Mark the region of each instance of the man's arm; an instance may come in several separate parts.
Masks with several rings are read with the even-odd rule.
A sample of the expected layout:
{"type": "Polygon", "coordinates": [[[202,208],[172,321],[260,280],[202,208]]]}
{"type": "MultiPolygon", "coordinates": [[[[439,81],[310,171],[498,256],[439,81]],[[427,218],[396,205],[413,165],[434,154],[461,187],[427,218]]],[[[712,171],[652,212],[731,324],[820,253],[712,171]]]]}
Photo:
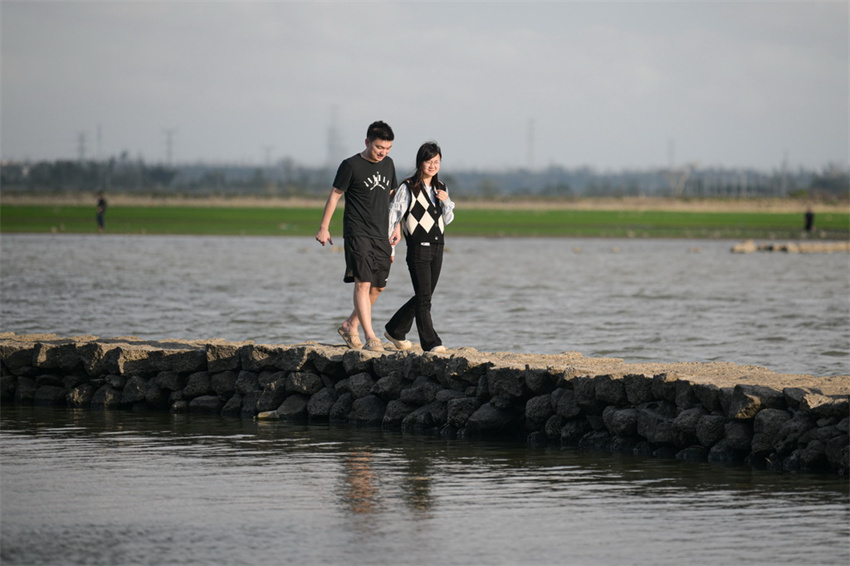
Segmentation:
{"type": "Polygon", "coordinates": [[[344,193],[340,190],[334,187],[331,192],[325,205],[320,225],[320,228],[316,236],[316,240],[324,246],[327,242],[333,245],[329,230],[331,220],[339,200],[344,193]]]}

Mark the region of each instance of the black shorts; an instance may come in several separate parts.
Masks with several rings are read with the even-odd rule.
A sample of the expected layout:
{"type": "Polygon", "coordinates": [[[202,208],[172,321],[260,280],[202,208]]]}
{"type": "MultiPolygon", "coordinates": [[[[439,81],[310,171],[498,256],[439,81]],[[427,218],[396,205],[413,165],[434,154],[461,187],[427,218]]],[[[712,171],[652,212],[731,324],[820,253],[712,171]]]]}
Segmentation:
{"type": "Polygon", "coordinates": [[[344,244],[346,268],[344,278],[345,283],[358,281],[371,283],[375,287],[382,288],[386,287],[392,260],[392,247],[387,239],[376,239],[364,237],[355,236],[345,237],[344,244]]]}

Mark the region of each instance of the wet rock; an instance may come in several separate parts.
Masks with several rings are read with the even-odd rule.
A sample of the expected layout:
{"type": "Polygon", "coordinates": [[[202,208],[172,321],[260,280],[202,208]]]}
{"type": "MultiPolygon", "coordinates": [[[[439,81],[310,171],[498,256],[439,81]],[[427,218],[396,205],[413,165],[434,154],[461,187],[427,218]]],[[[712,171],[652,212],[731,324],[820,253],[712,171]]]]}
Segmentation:
{"type": "Polygon", "coordinates": [[[68,391],[66,395],[66,405],[75,408],[89,408],[95,391],[95,386],[90,383],[85,383],[68,391]]]}
{"type": "Polygon", "coordinates": [[[357,422],[364,424],[372,424],[374,425],[382,423],[387,404],[377,396],[370,394],[364,397],[355,399],[352,404],[352,408],[357,422]]]}
{"type": "Polygon", "coordinates": [[[35,379],[22,376],[17,378],[17,383],[15,393],[15,402],[21,404],[32,404],[35,397],[35,394],[38,388],[38,385],[35,379]]]}
{"type": "Polygon", "coordinates": [[[452,399],[447,402],[447,423],[457,429],[463,429],[467,424],[469,419],[481,406],[481,402],[475,398],[465,398],[452,399]]]}
{"type": "Polygon", "coordinates": [[[243,394],[242,407],[241,414],[242,418],[253,418],[258,412],[257,406],[258,406],[262,393],[259,391],[252,391],[243,394]]]}
{"type": "Polygon", "coordinates": [[[224,404],[217,395],[203,395],[193,398],[189,403],[189,411],[197,413],[219,414],[224,404]]]}
{"type": "Polygon", "coordinates": [[[186,386],[187,378],[173,371],[166,371],[158,374],[155,378],[155,382],[160,388],[172,391],[182,390],[186,386]]]}
{"type": "Polygon", "coordinates": [[[564,446],[576,446],[582,437],[593,429],[586,418],[579,417],[579,418],[568,419],[564,424],[561,430],[561,444],[564,446]]]}
{"type": "Polygon", "coordinates": [[[325,387],[322,390],[311,396],[307,404],[307,410],[308,416],[312,419],[324,420],[329,419],[333,406],[338,397],[336,391],[330,387],[325,387]]]}
{"type": "Polygon", "coordinates": [[[728,445],[732,450],[743,452],[750,452],[753,435],[753,426],[751,421],[732,421],[725,424],[725,438],[728,445]]]}
{"type": "Polygon", "coordinates": [[[698,440],[700,444],[707,447],[712,447],[725,437],[725,425],[728,420],[724,417],[716,415],[702,415],[699,420],[695,432],[698,440]]]}
{"type": "Polygon", "coordinates": [[[35,392],[33,400],[33,404],[40,406],[65,406],[66,391],[64,387],[52,385],[41,385],[35,392]]]}
{"type": "Polygon", "coordinates": [[[798,448],[800,438],[807,432],[815,427],[814,420],[807,414],[801,412],[796,414],[793,418],[784,423],[777,432],[773,444],[774,449],[779,455],[784,456],[792,452],[798,448]]]}
{"type": "Polygon", "coordinates": [[[701,407],[696,407],[684,410],[673,420],[673,426],[675,433],[675,444],[680,447],[687,447],[698,443],[697,430],[702,417],[706,415],[706,411],[701,407]]]}
{"type": "Polygon", "coordinates": [[[472,435],[487,435],[507,433],[515,429],[518,419],[515,413],[504,409],[500,409],[494,406],[490,402],[482,405],[469,417],[466,427],[466,431],[472,435]]]}
{"type": "Polygon", "coordinates": [[[240,417],[242,413],[243,396],[239,394],[234,394],[226,402],[221,410],[221,416],[230,417],[240,417]]]}
{"type": "Polygon", "coordinates": [[[567,419],[573,418],[578,416],[582,413],[582,409],[578,404],[574,390],[570,389],[564,389],[559,398],[556,410],[557,414],[567,419]]]}
{"type": "Polygon", "coordinates": [[[680,460],[693,461],[703,461],[707,460],[709,451],[706,447],[699,445],[692,445],[676,453],[675,458],[680,460]]]}
{"type": "Polygon", "coordinates": [[[404,419],[418,407],[399,400],[395,399],[388,402],[386,410],[383,418],[382,425],[385,429],[396,430],[401,429],[404,419]]]}
{"type": "Polygon", "coordinates": [[[306,419],[308,412],[307,406],[309,399],[305,394],[295,393],[286,398],[277,410],[278,415],[283,419],[292,420],[299,420],[306,419]]]}
{"type": "Polygon", "coordinates": [[[349,392],[345,391],[340,393],[338,389],[339,396],[332,407],[329,417],[330,421],[342,421],[347,420],[353,409],[354,396],[349,392]]]}
{"type": "Polygon", "coordinates": [[[419,406],[428,404],[436,400],[437,393],[442,390],[442,386],[425,376],[420,376],[408,387],[401,390],[399,399],[407,403],[419,406]]]}
{"type": "Polygon", "coordinates": [[[280,378],[267,384],[261,393],[256,406],[258,412],[271,411],[277,409],[286,397],[285,382],[285,378],[280,378]]]}
{"type": "Polygon", "coordinates": [[[603,420],[607,429],[613,436],[624,438],[635,436],[637,434],[638,420],[638,411],[631,408],[618,409],[613,406],[609,406],[603,412],[603,420]]]}
{"type": "Polygon", "coordinates": [[[115,389],[110,384],[106,384],[98,388],[95,392],[92,398],[91,405],[91,409],[114,409],[119,407],[121,399],[121,390],[115,389]]]}

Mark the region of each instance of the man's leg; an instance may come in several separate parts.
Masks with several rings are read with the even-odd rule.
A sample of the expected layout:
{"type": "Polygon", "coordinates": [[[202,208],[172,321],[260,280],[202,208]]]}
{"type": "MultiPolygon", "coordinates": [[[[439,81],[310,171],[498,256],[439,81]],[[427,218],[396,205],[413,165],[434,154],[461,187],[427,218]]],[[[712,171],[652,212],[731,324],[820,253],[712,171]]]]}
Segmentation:
{"type": "Polygon", "coordinates": [[[356,331],[358,324],[363,326],[365,341],[376,338],[372,325],[371,313],[373,305],[384,288],[375,287],[370,283],[356,280],[355,283],[353,300],[355,309],[343,325],[343,328],[351,332],[356,331]]]}

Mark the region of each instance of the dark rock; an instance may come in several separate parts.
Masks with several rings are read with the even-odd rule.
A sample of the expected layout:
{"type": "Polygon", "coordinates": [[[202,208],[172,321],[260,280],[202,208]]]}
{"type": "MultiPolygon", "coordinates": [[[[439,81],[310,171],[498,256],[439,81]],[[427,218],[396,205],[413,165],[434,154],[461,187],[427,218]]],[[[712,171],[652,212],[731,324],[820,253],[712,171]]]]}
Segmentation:
{"type": "Polygon", "coordinates": [[[564,389],[560,396],[556,409],[557,414],[567,419],[573,418],[579,416],[582,412],[581,408],[578,404],[574,390],[568,389],[564,389]]]}
{"type": "Polygon", "coordinates": [[[432,402],[427,405],[419,407],[413,411],[402,420],[402,431],[421,433],[424,432],[434,432],[446,424],[445,416],[446,412],[444,404],[437,402],[432,402]]]}
{"type": "Polygon", "coordinates": [[[416,407],[399,400],[395,399],[388,402],[382,423],[383,428],[394,430],[401,429],[404,419],[416,409],[416,407]]]}
{"type": "Polygon", "coordinates": [[[258,379],[258,374],[253,372],[245,371],[240,371],[237,376],[234,386],[235,392],[244,395],[252,392],[259,391],[262,389],[259,384],[258,379]]]}
{"type": "Polygon", "coordinates": [[[693,384],[684,380],[677,380],[675,387],[675,402],[678,407],[683,410],[692,408],[699,402],[693,387],[693,384]]]}
{"type": "Polygon", "coordinates": [[[447,423],[457,429],[463,429],[467,424],[469,419],[481,406],[481,402],[475,398],[459,398],[447,401],[447,423]]]}
{"type": "Polygon", "coordinates": [[[277,410],[279,417],[283,419],[294,420],[299,420],[306,419],[308,414],[307,407],[309,399],[305,394],[295,393],[285,399],[281,405],[277,410]]]}
{"type": "Polygon", "coordinates": [[[709,451],[706,447],[698,445],[694,445],[683,449],[675,454],[675,458],[680,460],[695,461],[703,461],[707,460],[709,451]]]}
{"type": "Polygon", "coordinates": [[[91,409],[111,409],[116,408],[120,405],[121,397],[121,391],[114,388],[110,384],[106,384],[98,388],[95,392],[92,398],[91,405],[91,409]]]}
{"type": "Polygon", "coordinates": [[[730,447],[725,439],[723,439],[716,443],[709,451],[707,461],[730,464],[739,462],[743,460],[743,456],[741,454],[730,447]]]}
{"type": "Polygon", "coordinates": [[[240,417],[243,409],[243,396],[240,394],[235,394],[229,398],[221,410],[221,416],[230,417],[240,417]]]}
{"type": "Polygon", "coordinates": [[[561,444],[564,446],[576,446],[584,435],[592,431],[592,427],[585,418],[574,418],[567,420],[561,430],[561,444]]]}
{"type": "Polygon", "coordinates": [[[698,401],[708,412],[712,412],[721,410],[720,397],[720,390],[716,385],[710,384],[696,383],[692,385],[692,390],[698,401]]]}
{"type": "Polygon", "coordinates": [[[240,357],[239,350],[240,346],[233,344],[207,344],[205,350],[206,363],[208,372],[215,373],[238,370],[240,366],[240,357]]]}
{"type": "Polygon", "coordinates": [[[655,446],[670,445],[674,445],[676,437],[675,430],[673,426],[673,420],[670,415],[675,413],[675,409],[671,410],[672,404],[654,402],[642,405],[637,408],[638,413],[637,418],[637,433],[655,446]]]}
{"type": "Polygon", "coordinates": [[[287,394],[285,388],[285,378],[282,377],[267,384],[263,390],[257,403],[257,412],[263,412],[276,410],[284,400],[287,394]]]}
{"type": "Polygon", "coordinates": [[[0,375],[0,401],[5,402],[14,400],[15,390],[17,386],[17,377],[11,374],[0,375]]]}
{"type": "Polygon", "coordinates": [[[15,402],[19,404],[32,404],[34,400],[38,385],[35,379],[22,376],[17,378],[17,383],[15,393],[15,402]]]}
{"type": "Polygon", "coordinates": [[[145,393],[145,402],[154,407],[163,408],[167,408],[170,404],[170,391],[159,386],[158,380],[156,378],[149,380],[147,389],[145,393]]]}
{"type": "Polygon", "coordinates": [[[36,391],[33,400],[33,404],[41,406],[61,406],[65,405],[66,399],[66,391],[63,387],[52,385],[41,385],[36,391]]]}
{"type": "Polygon", "coordinates": [[[359,373],[348,378],[348,385],[349,389],[356,399],[359,399],[367,396],[371,394],[375,381],[373,377],[369,373],[363,372],[364,373],[359,373]]]}
{"type": "Polygon", "coordinates": [[[420,376],[408,387],[402,389],[400,393],[399,399],[409,404],[418,405],[426,405],[434,401],[438,392],[442,390],[442,386],[425,376],[420,376]]]}
{"type": "Polygon", "coordinates": [[[219,414],[224,404],[217,395],[202,395],[192,399],[189,403],[189,411],[199,413],[219,414]]]}
{"type": "Polygon", "coordinates": [[[128,379],[122,391],[121,405],[130,405],[145,401],[146,395],[149,385],[149,380],[143,378],[138,376],[133,376],[128,379]]]}
{"type": "Polygon", "coordinates": [[[548,439],[553,440],[559,439],[561,436],[561,431],[566,421],[563,417],[555,414],[549,418],[544,426],[544,431],[548,439]]]}
{"type": "Polygon", "coordinates": [[[329,418],[334,404],[338,397],[336,391],[330,387],[326,387],[315,394],[311,396],[307,404],[307,414],[312,419],[321,420],[325,420],[329,418]]]}
{"type": "Polygon", "coordinates": [[[207,370],[207,360],[205,351],[197,349],[189,350],[166,350],[149,352],[147,358],[142,357],[131,365],[125,365],[124,372],[130,373],[137,372],[143,375],[168,371],[172,371],[184,374],[188,374],[207,370]]]}
{"type": "Polygon", "coordinates": [[[750,453],[753,436],[753,426],[751,421],[732,421],[725,424],[725,438],[728,446],[733,450],[750,453]]]}
{"type": "Polygon", "coordinates": [[[180,414],[187,413],[189,409],[189,403],[185,400],[175,400],[172,404],[170,408],[170,413],[175,414],[180,414]]]}
{"type": "Polygon", "coordinates": [[[0,357],[2,357],[3,365],[13,374],[17,376],[29,376],[33,374],[35,370],[34,365],[35,344],[2,344],[0,347],[0,357]]]}
{"type": "Polygon", "coordinates": [[[846,417],[850,411],[850,404],[847,397],[835,398],[830,397],[813,393],[809,393],[804,396],[799,406],[801,410],[810,412],[816,416],[821,417],[846,417]]]}
{"type": "Polygon", "coordinates": [[[613,439],[607,431],[599,431],[597,432],[590,432],[584,435],[578,442],[578,447],[584,450],[601,451],[607,452],[611,450],[613,439]]]}
{"type": "Polygon", "coordinates": [[[541,430],[545,425],[548,420],[554,413],[552,406],[551,395],[547,394],[539,395],[528,400],[525,407],[525,430],[530,431],[541,430]]]}
{"type": "Polygon", "coordinates": [[[257,373],[257,382],[260,389],[265,389],[270,383],[277,382],[284,383],[288,372],[265,370],[257,373]]]}
{"type": "Polygon", "coordinates": [[[377,357],[370,352],[363,350],[348,349],[343,355],[343,365],[346,375],[352,375],[360,373],[370,373],[373,368],[373,360],[377,357]]]}
{"type": "Polygon", "coordinates": [[[711,447],[723,439],[725,435],[725,425],[728,418],[717,415],[702,415],[699,420],[695,432],[697,439],[702,446],[711,447]]]}
{"type": "Polygon", "coordinates": [[[401,390],[405,383],[401,373],[394,371],[378,379],[374,384],[370,392],[377,395],[386,401],[394,400],[399,398],[401,390]]]}
{"type": "Polygon", "coordinates": [[[354,397],[351,393],[346,391],[341,393],[333,405],[329,417],[333,421],[340,420],[338,421],[347,420],[349,415],[352,411],[353,407],[354,397]]]}
{"type": "MultiPolygon", "coordinates": [[[[596,398],[596,390],[594,378],[589,376],[579,376],[572,380],[575,401],[580,408],[587,414],[600,414],[604,408],[604,404],[600,403],[596,398]]],[[[559,414],[568,418],[565,414],[559,412],[559,414]]]]}
{"type": "Polygon", "coordinates": [[[727,412],[728,416],[733,419],[742,420],[750,419],[754,418],[759,411],[768,408],[785,409],[785,398],[782,392],[767,387],[747,385],[736,385],[733,390],[731,402],[727,412]]]}
{"type": "Polygon", "coordinates": [[[299,372],[296,371],[289,374],[286,380],[286,391],[309,396],[314,394],[326,387],[320,376],[314,373],[305,371],[299,372]]]}
{"type": "Polygon", "coordinates": [[[49,385],[60,387],[64,387],[63,379],[59,375],[49,374],[40,374],[35,377],[36,382],[38,386],[49,385]]]}
{"type": "Polygon", "coordinates": [[[677,377],[666,373],[662,373],[653,376],[652,389],[654,398],[659,401],[667,401],[673,403],[676,401],[677,377]]]}
{"type": "Polygon", "coordinates": [[[698,443],[697,428],[701,419],[707,412],[701,407],[696,407],[684,410],[673,420],[673,425],[675,433],[675,444],[680,447],[687,447],[698,443]]]}
{"type": "Polygon", "coordinates": [[[622,378],[627,399],[630,404],[635,406],[650,402],[654,399],[652,392],[653,379],[640,374],[627,374],[622,378]]]}
{"type": "Polygon", "coordinates": [[[85,383],[68,391],[66,397],[66,402],[67,406],[77,408],[88,408],[91,404],[92,399],[95,391],[95,386],[90,383],[85,383]]]}
{"type": "Polygon", "coordinates": [[[515,428],[518,422],[518,418],[516,414],[506,410],[497,408],[491,404],[487,403],[478,408],[469,418],[465,427],[467,432],[472,435],[487,435],[512,432],[515,428]]]}
{"type": "Polygon", "coordinates": [[[262,392],[258,391],[251,391],[243,394],[241,414],[242,418],[254,418],[259,412],[257,408],[261,397],[262,397],[262,392]]]}
{"type": "Polygon", "coordinates": [[[68,372],[83,368],[82,360],[78,351],[76,344],[72,343],[62,344],[54,344],[38,343],[34,345],[33,354],[31,362],[34,367],[41,369],[56,369],[68,372]]]}
{"type": "Polygon", "coordinates": [[[783,424],[779,429],[774,438],[773,447],[780,456],[788,455],[797,449],[801,437],[816,426],[811,416],[802,412],[798,412],[794,417],[783,424]]]}
{"type": "Polygon", "coordinates": [[[358,423],[367,424],[381,424],[386,410],[386,403],[381,399],[375,395],[370,394],[364,397],[355,399],[352,404],[352,409],[358,423]]]}
{"type": "Polygon", "coordinates": [[[555,369],[550,367],[545,369],[539,369],[527,368],[525,371],[525,382],[528,389],[533,395],[540,395],[550,393],[556,389],[560,381],[563,377],[563,372],[559,372],[555,369]]]}
{"type": "Polygon", "coordinates": [[[495,396],[509,398],[522,398],[528,395],[529,391],[525,383],[524,372],[515,367],[506,367],[492,367],[487,370],[487,379],[488,389],[491,396],[495,396]]]}
{"type": "Polygon", "coordinates": [[[626,404],[627,398],[623,379],[612,375],[599,375],[594,378],[595,398],[603,403],[613,405],[621,406],[626,404]]]}
{"type": "Polygon", "coordinates": [[[210,395],[212,392],[210,372],[197,372],[189,375],[187,383],[183,390],[184,398],[191,399],[197,397],[210,395]]]}
{"type": "Polygon", "coordinates": [[[211,374],[211,388],[213,392],[223,398],[230,398],[236,391],[235,384],[238,377],[236,372],[228,370],[211,374]]]}
{"type": "Polygon", "coordinates": [[[454,399],[467,398],[465,394],[460,391],[458,391],[451,389],[442,389],[436,393],[435,400],[441,402],[446,403],[449,401],[454,399]]]}
{"type": "Polygon", "coordinates": [[[603,420],[607,429],[612,436],[624,438],[637,435],[638,411],[632,408],[618,409],[613,406],[608,406],[603,412],[603,420]]]}
{"type": "Polygon", "coordinates": [[[155,378],[155,382],[160,388],[172,391],[182,391],[187,382],[187,378],[178,374],[178,373],[171,371],[158,373],[155,378]]]}

